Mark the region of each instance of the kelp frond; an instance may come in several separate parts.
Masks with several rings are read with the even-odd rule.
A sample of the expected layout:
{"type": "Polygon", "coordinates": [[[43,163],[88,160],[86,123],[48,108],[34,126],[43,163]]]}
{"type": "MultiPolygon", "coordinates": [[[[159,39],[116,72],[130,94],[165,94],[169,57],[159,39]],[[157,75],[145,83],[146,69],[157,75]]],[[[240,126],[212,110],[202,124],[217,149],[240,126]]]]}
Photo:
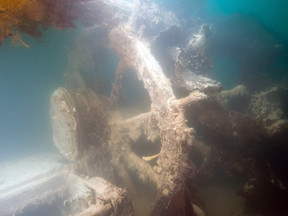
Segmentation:
{"type": "Polygon", "coordinates": [[[29,48],[29,46],[23,42],[19,33],[17,32],[15,36],[15,34],[11,37],[12,39],[11,44],[15,46],[16,47],[24,45],[25,47],[29,48]]]}
{"type": "Polygon", "coordinates": [[[29,46],[22,41],[19,33],[14,34],[12,29],[17,28],[21,33],[26,33],[30,35],[39,41],[42,37],[42,34],[38,27],[42,25],[44,29],[54,25],[56,29],[61,30],[68,28],[76,28],[75,24],[72,22],[76,19],[80,17],[77,12],[71,5],[72,3],[85,1],[87,0],[0,0],[0,45],[5,38],[9,37],[13,38],[11,44],[16,45],[14,46],[23,45],[28,48],[29,46]]]}

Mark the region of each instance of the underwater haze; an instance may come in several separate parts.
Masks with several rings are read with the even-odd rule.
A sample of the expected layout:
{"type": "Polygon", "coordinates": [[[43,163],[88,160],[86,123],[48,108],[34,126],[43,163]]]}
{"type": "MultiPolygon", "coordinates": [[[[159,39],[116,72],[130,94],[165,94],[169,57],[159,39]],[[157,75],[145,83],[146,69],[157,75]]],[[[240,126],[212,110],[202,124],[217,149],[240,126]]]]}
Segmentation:
{"type": "MultiPolygon", "coordinates": [[[[9,39],[5,40],[0,48],[1,74],[0,84],[1,100],[0,125],[1,129],[0,138],[0,160],[3,161],[22,155],[44,150],[53,149],[52,134],[49,117],[49,98],[53,91],[58,87],[63,85],[63,75],[67,62],[67,50],[71,43],[72,35],[80,29],[65,31],[58,31],[53,28],[49,28],[44,34],[44,43],[39,43],[31,37],[23,34],[22,38],[31,48],[19,47],[15,47],[11,45],[9,39]]],[[[158,0],[157,3],[166,8],[180,15],[184,18],[194,17],[198,17],[209,20],[213,19],[218,20],[225,19],[235,12],[242,12],[246,14],[252,13],[257,15],[264,23],[268,27],[282,35],[287,39],[288,37],[288,29],[287,25],[288,15],[287,11],[288,3],[286,0],[277,0],[273,1],[267,0],[260,1],[256,0],[241,0],[229,1],[225,0],[191,1],[186,1],[158,0]]],[[[213,59],[215,65],[211,70],[217,81],[221,82],[225,89],[231,89],[240,69],[236,61],[228,56],[220,57],[216,54],[213,59]]],[[[274,65],[270,65],[270,70],[266,68],[266,74],[275,80],[280,81],[287,73],[288,64],[286,60],[279,59],[274,65]],[[279,72],[273,73],[275,67],[279,72]]]]}
{"type": "MultiPolygon", "coordinates": [[[[206,94],[210,101],[199,106],[193,105],[185,107],[185,116],[188,127],[195,128],[195,140],[187,149],[191,150],[189,156],[195,169],[188,169],[192,176],[199,174],[200,178],[208,173],[196,170],[206,161],[205,154],[212,155],[213,166],[203,167],[213,170],[212,180],[205,178],[197,185],[203,196],[198,200],[205,200],[205,216],[234,216],[238,215],[281,216],[288,215],[288,207],[282,200],[288,201],[288,193],[283,191],[288,185],[288,138],[287,131],[288,119],[288,0],[139,0],[144,5],[158,4],[160,12],[173,11],[182,30],[169,28],[154,32],[154,26],[142,25],[135,31],[144,44],[149,44],[149,51],[163,70],[166,79],[170,81],[175,98],[168,98],[167,108],[169,112],[170,101],[186,97],[194,90],[200,90],[206,94]],[[254,177],[255,172],[269,182],[275,180],[277,187],[276,193],[273,189],[258,193],[252,198],[247,195],[247,190],[253,188],[254,177]],[[279,197],[279,204],[273,201],[273,207],[269,207],[271,199],[261,201],[261,205],[268,206],[265,212],[255,200],[268,196],[279,197]],[[192,48],[194,39],[202,34],[205,38],[201,47],[192,48]],[[258,125],[260,129],[256,138],[249,133],[258,132],[258,125]],[[193,82],[200,84],[198,88],[191,86],[193,82]],[[202,88],[202,84],[203,80],[207,81],[207,86],[202,88]],[[280,210],[274,215],[274,205],[280,210]],[[254,169],[249,166],[255,158],[254,169]],[[225,118],[229,119],[231,125],[225,122],[225,118]],[[235,188],[241,188],[235,195],[235,188]],[[235,158],[241,154],[241,159],[235,158]],[[210,150],[215,146],[216,151],[210,150]]],[[[10,36],[4,39],[0,48],[0,165],[16,159],[24,158],[35,154],[52,153],[60,153],[56,142],[62,139],[53,126],[54,116],[50,115],[56,102],[56,96],[50,97],[58,89],[64,95],[69,95],[64,87],[72,91],[76,99],[80,95],[95,95],[107,103],[96,108],[100,110],[109,104],[112,111],[116,107],[124,120],[150,111],[151,107],[157,109],[146,84],[134,70],[125,68],[125,75],[121,75],[122,86],[115,95],[111,94],[118,64],[124,64],[114,52],[116,48],[104,45],[108,37],[108,27],[87,29],[83,23],[73,21],[78,28],[60,31],[52,26],[43,31],[43,41],[39,41],[15,28],[12,32],[20,32],[22,41],[30,47],[12,45],[10,36]],[[112,107],[106,100],[111,95],[117,98],[112,107]],[[82,86],[92,90],[88,93],[80,90],[82,86]]],[[[161,149],[161,135],[154,140],[152,133],[149,141],[143,136],[138,137],[143,146],[133,144],[129,151],[133,151],[140,158],[156,159],[161,149]]],[[[131,168],[127,173],[136,182],[134,186],[140,188],[137,192],[147,197],[136,204],[136,215],[145,215],[152,209],[142,209],[142,201],[149,206],[157,195],[156,185],[143,187],[137,172],[131,168]]],[[[96,134],[90,132],[102,124],[111,126],[107,116],[93,115],[98,121],[94,124],[89,122],[90,108],[87,101],[79,99],[88,115],[79,116],[90,124],[84,130],[89,140],[98,139],[96,135],[105,134],[105,142],[109,143],[111,130],[98,128],[100,132],[96,134]]],[[[78,112],[72,104],[70,109],[63,99],[59,116],[65,112],[78,112]]],[[[78,148],[72,159],[63,156],[66,164],[80,158],[78,148]]],[[[158,171],[155,160],[150,163],[152,172],[163,173],[165,169],[158,171]]],[[[80,133],[76,127],[69,123],[69,127],[80,133]]],[[[124,133],[129,133],[129,129],[123,128],[124,133]]],[[[120,155],[112,155],[120,161],[120,155]]],[[[88,150],[83,150],[83,154],[88,155],[88,150]]],[[[121,188],[127,189],[122,181],[121,188]]],[[[121,150],[125,151],[129,148],[125,146],[121,150]]],[[[173,127],[176,135],[177,126],[173,127]]],[[[166,212],[165,216],[172,216],[166,212]]],[[[169,179],[164,184],[169,184],[169,179]]]]}
{"type": "Polygon", "coordinates": [[[20,47],[15,47],[11,45],[9,40],[5,40],[1,47],[0,52],[1,69],[0,76],[0,93],[1,108],[0,117],[0,147],[1,145],[0,158],[1,162],[41,152],[53,151],[54,147],[52,137],[52,132],[49,112],[50,96],[59,86],[63,86],[63,76],[67,63],[67,52],[66,48],[70,46],[71,32],[58,31],[52,28],[44,32],[44,42],[40,43],[30,36],[23,34],[22,39],[29,44],[30,48],[20,47]]]}

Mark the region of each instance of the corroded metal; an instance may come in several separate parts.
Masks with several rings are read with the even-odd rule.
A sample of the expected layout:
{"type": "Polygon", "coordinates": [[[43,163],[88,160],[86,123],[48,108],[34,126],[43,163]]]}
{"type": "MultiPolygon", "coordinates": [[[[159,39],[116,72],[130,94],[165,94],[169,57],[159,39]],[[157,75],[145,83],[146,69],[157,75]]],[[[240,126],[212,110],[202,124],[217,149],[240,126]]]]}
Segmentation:
{"type": "Polygon", "coordinates": [[[60,150],[61,154],[69,160],[74,161],[78,158],[80,153],[79,140],[79,135],[80,137],[79,130],[78,121],[76,109],[76,105],[73,97],[70,92],[63,88],[58,88],[52,95],[51,97],[50,114],[53,131],[53,137],[54,143],[60,150]]]}
{"type": "Polygon", "coordinates": [[[58,88],[51,96],[50,114],[53,131],[53,136],[54,144],[59,148],[62,155],[71,161],[77,161],[83,154],[85,149],[92,145],[100,145],[108,138],[109,132],[106,116],[104,112],[104,107],[100,99],[90,89],[82,89],[68,90],[64,88],[58,88]]]}

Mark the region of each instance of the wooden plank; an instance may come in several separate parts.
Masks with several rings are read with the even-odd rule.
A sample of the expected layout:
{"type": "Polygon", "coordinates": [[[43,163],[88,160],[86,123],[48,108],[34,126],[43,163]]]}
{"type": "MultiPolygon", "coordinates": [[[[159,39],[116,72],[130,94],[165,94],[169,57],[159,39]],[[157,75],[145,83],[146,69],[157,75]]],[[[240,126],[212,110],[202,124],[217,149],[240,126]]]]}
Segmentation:
{"type": "Polygon", "coordinates": [[[58,162],[63,156],[56,154],[42,154],[40,155],[36,155],[0,164],[0,215],[16,215],[24,211],[28,207],[32,209],[45,202],[51,204],[54,199],[58,196],[62,197],[68,193],[67,177],[68,175],[68,165],[58,162]]]}
{"type": "Polygon", "coordinates": [[[54,199],[58,196],[63,197],[64,195],[68,195],[68,190],[69,186],[66,184],[67,180],[68,170],[63,170],[52,174],[48,176],[44,176],[41,178],[24,185],[18,188],[13,189],[7,192],[0,194],[0,215],[15,215],[25,210],[26,207],[32,208],[36,208],[40,204],[44,202],[51,204],[54,199]]]}

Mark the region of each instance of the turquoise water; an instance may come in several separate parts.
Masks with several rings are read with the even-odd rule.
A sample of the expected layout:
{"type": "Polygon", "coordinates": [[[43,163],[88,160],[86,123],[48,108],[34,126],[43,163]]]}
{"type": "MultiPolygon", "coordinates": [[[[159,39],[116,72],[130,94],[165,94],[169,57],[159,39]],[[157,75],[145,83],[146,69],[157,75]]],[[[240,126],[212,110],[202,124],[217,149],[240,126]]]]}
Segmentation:
{"type": "Polygon", "coordinates": [[[205,11],[210,14],[215,16],[224,15],[230,15],[236,11],[240,11],[246,13],[258,13],[261,18],[267,26],[271,28],[275,31],[277,31],[284,35],[288,39],[288,30],[287,25],[288,15],[287,11],[288,5],[288,0],[277,0],[273,1],[269,0],[236,0],[232,1],[226,0],[209,0],[205,7],[205,11]]]}
{"type": "Polygon", "coordinates": [[[246,13],[258,13],[261,18],[267,26],[278,32],[282,33],[288,39],[288,30],[287,25],[288,15],[287,11],[288,5],[288,0],[277,0],[273,1],[269,0],[236,0],[232,1],[226,0],[196,0],[192,1],[184,0],[177,1],[169,0],[156,0],[161,4],[162,4],[167,8],[171,10],[184,10],[191,15],[203,10],[208,14],[213,16],[217,16],[230,15],[237,11],[240,11],[246,13]]]}
{"type": "Polygon", "coordinates": [[[54,148],[52,138],[52,131],[50,123],[49,111],[50,97],[53,91],[63,85],[63,73],[67,64],[67,49],[70,45],[71,31],[58,31],[52,28],[42,33],[46,42],[40,43],[26,35],[22,35],[22,40],[29,44],[30,48],[12,46],[9,39],[5,40],[0,48],[0,60],[1,64],[0,81],[0,101],[1,105],[0,112],[0,143],[1,147],[0,156],[1,161],[33,153],[46,151],[54,148]]]}
{"type": "MultiPolygon", "coordinates": [[[[248,14],[254,14],[255,16],[259,16],[266,26],[276,32],[282,34],[287,40],[288,36],[288,29],[287,24],[288,16],[287,11],[288,5],[288,1],[284,0],[279,0],[273,1],[265,0],[261,1],[257,0],[237,0],[233,1],[221,0],[209,0],[204,8],[207,13],[211,15],[216,17],[223,16],[229,16],[234,13],[239,11],[248,14]]],[[[237,71],[238,69],[236,63],[232,61],[227,62],[227,57],[221,58],[215,55],[214,60],[214,68],[211,69],[211,71],[220,82],[224,85],[225,89],[231,89],[235,86],[230,82],[237,77],[237,71]],[[232,66],[234,63],[234,67],[232,66]]],[[[269,77],[274,81],[279,82],[287,73],[288,65],[287,60],[279,59],[276,63],[265,69],[260,73],[269,77]]]]}
{"type": "MultiPolygon", "coordinates": [[[[286,40],[287,45],[288,32],[288,28],[287,24],[288,16],[287,10],[288,6],[288,1],[284,0],[278,0],[274,1],[266,0],[261,1],[259,0],[237,0],[233,1],[223,0],[211,0],[203,1],[199,0],[189,1],[158,0],[159,4],[168,9],[173,11],[179,17],[186,19],[190,18],[197,19],[203,19],[214,26],[227,19],[232,15],[238,12],[244,13],[245,16],[249,16],[250,14],[260,20],[270,30],[275,33],[283,36],[286,40]]],[[[234,81],[238,76],[239,70],[239,62],[228,55],[220,55],[214,52],[213,57],[214,66],[210,71],[213,77],[222,83],[226,91],[235,87],[234,81]]],[[[288,72],[288,59],[286,53],[286,58],[279,59],[268,67],[260,71],[260,73],[267,76],[276,82],[280,82],[288,72]]],[[[235,44],[237,44],[237,40],[234,40],[235,44]]]]}

